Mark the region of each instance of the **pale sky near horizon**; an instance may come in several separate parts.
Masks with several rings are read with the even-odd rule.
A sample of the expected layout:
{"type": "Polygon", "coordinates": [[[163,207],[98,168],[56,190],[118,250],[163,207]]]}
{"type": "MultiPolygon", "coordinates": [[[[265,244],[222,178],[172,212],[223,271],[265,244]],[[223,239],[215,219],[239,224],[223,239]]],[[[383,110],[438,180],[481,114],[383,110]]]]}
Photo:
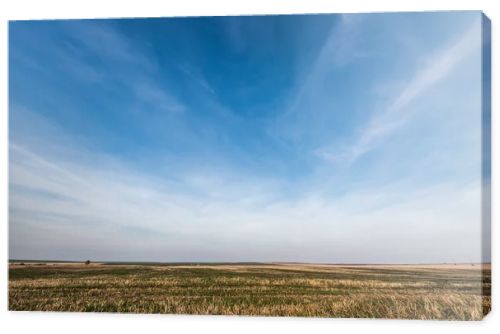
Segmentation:
{"type": "Polygon", "coordinates": [[[17,21],[9,23],[9,259],[142,261],[282,261],[342,263],[410,263],[490,261],[489,253],[481,251],[481,83],[481,12],[454,12],[400,13],[98,20],[17,21]]]}

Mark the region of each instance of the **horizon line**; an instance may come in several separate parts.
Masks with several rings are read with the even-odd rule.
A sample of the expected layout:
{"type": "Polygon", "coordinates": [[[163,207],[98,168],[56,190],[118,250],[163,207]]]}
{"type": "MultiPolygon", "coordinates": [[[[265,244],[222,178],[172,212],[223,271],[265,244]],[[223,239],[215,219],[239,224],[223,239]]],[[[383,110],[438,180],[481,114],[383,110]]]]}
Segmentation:
{"type": "Polygon", "coordinates": [[[9,263],[14,262],[32,262],[39,263],[43,262],[52,263],[85,263],[86,261],[90,261],[90,263],[113,264],[121,264],[119,263],[128,264],[306,264],[329,265],[439,265],[448,264],[452,265],[477,264],[484,265],[491,264],[491,262],[393,262],[389,263],[375,262],[312,262],[290,261],[129,261],[123,260],[119,261],[107,260],[55,260],[49,259],[45,260],[37,259],[8,259],[9,263]]]}

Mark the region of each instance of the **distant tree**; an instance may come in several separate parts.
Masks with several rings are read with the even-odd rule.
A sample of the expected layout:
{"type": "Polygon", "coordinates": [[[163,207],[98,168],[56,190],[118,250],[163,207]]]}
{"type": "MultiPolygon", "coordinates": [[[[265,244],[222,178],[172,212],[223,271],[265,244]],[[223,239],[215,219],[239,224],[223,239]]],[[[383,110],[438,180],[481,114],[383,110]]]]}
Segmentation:
{"type": "Polygon", "coordinates": [[[85,263],[87,265],[88,265],[92,262],[90,260],[86,260],[85,263]]]}

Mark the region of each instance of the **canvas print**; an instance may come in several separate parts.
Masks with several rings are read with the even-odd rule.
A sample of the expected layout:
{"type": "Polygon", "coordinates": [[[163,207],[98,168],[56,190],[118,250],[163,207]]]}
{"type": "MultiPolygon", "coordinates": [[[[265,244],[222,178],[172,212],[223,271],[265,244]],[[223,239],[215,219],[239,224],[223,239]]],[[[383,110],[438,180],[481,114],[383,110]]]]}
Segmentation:
{"type": "Polygon", "coordinates": [[[482,320],[491,308],[490,199],[490,22],[481,11],[442,12],[143,18],[9,21],[9,311],[160,313],[171,314],[461,320],[482,320]]]}

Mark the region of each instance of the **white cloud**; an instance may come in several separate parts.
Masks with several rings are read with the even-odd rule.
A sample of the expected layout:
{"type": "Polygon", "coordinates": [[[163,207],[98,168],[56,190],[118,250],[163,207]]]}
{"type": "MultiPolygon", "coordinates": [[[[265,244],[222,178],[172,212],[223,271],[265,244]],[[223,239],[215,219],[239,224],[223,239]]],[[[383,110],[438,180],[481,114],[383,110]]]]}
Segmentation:
{"type": "Polygon", "coordinates": [[[321,146],[314,152],[322,158],[333,163],[349,165],[378,145],[382,139],[388,136],[407,122],[414,115],[409,107],[423,97],[435,84],[449,76],[468,55],[480,48],[480,24],[476,21],[459,39],[446,48],[427,57],[422,67],[417,70],[397,95],[393,96],[385,109],[374,114],[368,124],[352,142],[344,147],[321,146]]]}
{"type": "Polygon", "coordinates": [[[201,176],[194,180],[192,176],[181,183],[157,182],[125,168],[115,169],[92,156],[87,157],[88,164],[78,164],[51,156],[42,156],[12,142],[10,149],[10,258],[39,258],[178,261],[243,261],[392,262],[478,261],[480,254],[480,225],[468,223],[479,218],[479,184],[446,184],[410,191],[398,188],[356,189],[341,197],[327,197],[318,190],[292,199],[281,193],[276,185],[229,177],[230,171],[223,171],[215,179],[201,176]],[[432,246],[420,247],[430,241],[432,246]]]}
{"type": "MultiPolygon", "coordinates": [[[[40,118],[24,118],[16,112],[18,125],[32,119],[34,127],[27,127],[24,132],[10,130],[13,140],[10,145],[9,252],[10,258],[136,260],[155,261],[294,261],[329,262],[443,262],[480,261],[480,184],[473,182],[450,182],[429,186],[410,182],[403,186],[393,183],[389,185],[349,183],[345,194],[332,195],[327,172],[313,179],[292,180],[292,184],[245,175],[225,166],[211,170],[201,162],[190,166],[188,171],[169,166],[157,166],[162,172],[154,176],[143,174],[112,158],[89,150],[70,134],[56,135],[52,124],[43,124],[40,118]],[[289,190],[298,184],[309,182],[304,188],[309,190],[290,196],[289,190]]],[[[464,37],[429,60],[389,102],[385,111],[376,114],[363,132],[345,149],[319,148],[317,153],[327,160],[351,163],[373,148],[410,118],[407,108],[456,68],[469,51],[474,33],[469,31],[464,37]]],[[[145,56],[132,61],[130,55],[140,54],[140,50],[132,50],[124,36],[114,36],[115,31],[106,31],[103,46],[101,42],[88,47],[97,51],[100,47],[109,46],[113,49],[102,53],[110,59],[131,67],[139,60],[140,75],[122,74],[120,78],[140,101],[153,101],[161,107],[182,110],[182,104],[146,75],[153,64],[145,56]]],[[[342,66],[356,49],[356,22],[349,22],[346,15],[337,27],[341,40],[331,35],[288,109],[289,114],[307,115],[298,108],[303,98],[321,86],[324,70],[334,64],[342,66]]],[[[304,127],[305,122],[299,122],[301,128],[316,129],[313,125],[304,127]]],[[[91,44],[94,32],[86,37],[91,44]]],[[[224,109],[218,108],[225,115],[230,113],[224,109]]]]}
{"type": "Polygon", "coordinates": [[[168,93],[165,89],[149,80],[134,80],[130,85],[138,100],[147,105],[151,108],[158,110],[172,112],[184,112],[187,107],[171,94],[168,93]]]}
{"type": "Polygon", "coordinates": [[[342,66],[347,64],[353,60],[353,53],[361,52],[358,47],[355,36],[359,33],[358,28],[361,24],[363,19],[363,15],[344,14],[340,14],[340,19],[333,25],[316,58],[310,67],[303,74],[294,96],[285,113],[284,117],[291,114],[297,113],[312,112],[311,108],[303,108],[299,110],[301,104],[307,95],[321,87],[327,71],[337,66],[342,66]]]}
{"type": "MultiPolygon", "coordinates": [[[[137,108],[147,108],[151,110],[174,112],[182,112],[188,107],[172,93],[172,89],[153,79],[158,71],[159,66],[154,56],[148,52],[149,50],[146,44],[138,43],[119,31],[113,24],[95,21],[71,21],[67,22],[60,22],[60,31],[65,38],[63,43],[55,42],[53,38],[44,38],[43,42],[51,45],[45,48],[48,57],[55,59],[59,68],[74,78],[76,83],[90,83],[108,89],[115,87],[121,91],[125,90],[127,94],[131,94],[136,98],[137,108]]],[[[20,48],[15,58],[29,64],[38,71],[48,71],[43,59],[34,59],[33,54],[24,54],[20,48]]]]}

